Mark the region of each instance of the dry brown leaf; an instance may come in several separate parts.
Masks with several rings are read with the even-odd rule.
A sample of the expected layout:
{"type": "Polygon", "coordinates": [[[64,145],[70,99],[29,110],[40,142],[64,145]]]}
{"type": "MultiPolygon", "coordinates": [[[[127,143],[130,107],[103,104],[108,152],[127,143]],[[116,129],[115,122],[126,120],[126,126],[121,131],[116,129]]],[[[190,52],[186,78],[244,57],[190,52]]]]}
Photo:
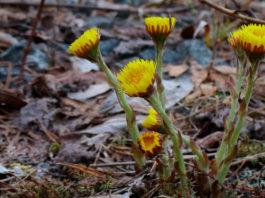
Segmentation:
{"type": "Polygon", "coordinates": [[[90,98],[95,97],[104,93],[105,93],[111,89],[108,84],[104,82],[104,83],[92,85],[86,90],[85,91],[81,91],[73,93],[68,93],[67,96],[72,99],[79,100],[86,100],[90,98]]]}
{"type": "Polygon", "coordinates": [[[181,75],[189,69],[190,68],[186,65],[176,65],[168,64],[167,66],[166,64],[164,71],[168,73],[170,77],[177,77],[181,75]]]}
{"type": "Polygon", "coordinates": [[[191,67],[192,79],[193,84],[194,82],[195,88],[198,88],[203,81],[207,78],[207,70],[201,66],[197,63],[194,64],[193,63],[191,67]]]}
{"type": "Polygon", "coordinates": [[[210,148],[212,147],[222,140],[223,134],[223,132],[218,131],[213,133],[212,133],[197,141],[198,144],[202,147],[206,148],[210,148]]]}
{"type": "Polygon", "coordinates": [[[216,70],[218,72],[220,72],[222,74],[231,75],[235,75],[236,73],[236,67],[226,66],[227,65],[223,65],[221,66],[217,66],[213,67],[215,71],[216,70]]]}
{"type": "Polygon", "coordinates": [[[203,83],[205,84],[201,84],[200,87],[201,90],[203,95],[207,96],[211,96],[216,92],[217,88],[216,86],[211,83],[203,83]]]}
{"type": "Polygon", "coordinates": [[[189,102],[195,99],[200,96],[201,96],[202,93],[201,90],[198,90],[194,92],[186,97],[185,100],[187,102],[189,102]]]}

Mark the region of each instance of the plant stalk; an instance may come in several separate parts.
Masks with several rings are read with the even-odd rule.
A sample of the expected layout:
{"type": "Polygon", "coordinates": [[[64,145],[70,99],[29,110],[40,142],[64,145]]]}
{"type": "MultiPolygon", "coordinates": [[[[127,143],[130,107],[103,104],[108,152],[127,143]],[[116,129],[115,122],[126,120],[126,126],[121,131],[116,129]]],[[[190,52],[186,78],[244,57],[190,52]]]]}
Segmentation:
{"type": "Polygon", "coordinates": [[[157,88],[159,99],[163,108],[165,108],[165,104],[164,87],[162,82],[163,76],[162,62],[163,56],[163,43],[162,45],[158,45],[157,43],[156,48],[156,57],[157,69],[157,73],[159,78],[156,82],[157,84],[157,88]]]}
{"type": "MultiPolygon", "coordinates": [[[[244,98],[246,103],[244,109],[240,108],[238,111],[238,115],[239,115],[238,119],[236,123],[234,131],[233,131],[231,140],[229,142],[228,151],[226,157],[230,156],[233,151],[235,145],[236,145],[239,135],[244,123],[245,117],[246,117],[249,103],[252,93],[257,73],[258,67],[258,63],[256,62],[252,64],[250,69],[253,70],[249,73],[247,87],[246,89],[244,98]]],[[[218,178],[221,183],[223,182],[225,178],[230,167],[231,161],[232,160],[224,160],[224,163],[219,173],[218,174],[218,178]]]]}
{"type": "Polygon", "coordinates": [[[101,54],[100,50],[98,48],[98,54],[97,63],[100,69],[102,69],[105,73],[113,86],[117,96],[119,102],[121,106],[124,110],[126,115],[126,120],[129,132],[132,137],[134,146],[133,152],[135,160],[139,167],[140,168],[142,168],[145,164],[145,159],[143,153],[140,151],[138,143],[139,133],[138,127],[135,120],[135,116],[133,111],[129,105],[125,97],[124,93],[120,91],[117,81],[113,74],[106,65],[101,54]]]}
{"type": "Polygon", "coordinates": [[[181,171],[180,178],[181,184],[184,190],[188,190],[188,179],[186,175],[186,171],[183,156],[180,147],[181,146],[180,143],[181,140],[179,140],[177,132],[174,128],[169,118],[165,112],[164,108],[161,106],[160,101],[153,95],[148,98],[147,99],[147,100],[150,104],[159,114],[164,121],[165,126],[169,129],[171,138],[173,143],[174,157],[178,163],[180,171],[181,171]]]}
{"type": "Polygon", "coordinates": [[[225,143],[225,140],[228,134],[231,129],[232,123],[234,121],[238,105],[238,99],[245,73],[245,70],[244,65],[245,59],[239,59],[239,70],[237,74],[236,91],[237,96],[236,98],[232,97],[232,103],[231,107],[227,121],[226,125],[226,129],[220,146],[216,155],[216,161],[218,166],[220,165],[224,157],[226,150],[227,152],[227,147],[228,145],[226,141],[225,143]]]}

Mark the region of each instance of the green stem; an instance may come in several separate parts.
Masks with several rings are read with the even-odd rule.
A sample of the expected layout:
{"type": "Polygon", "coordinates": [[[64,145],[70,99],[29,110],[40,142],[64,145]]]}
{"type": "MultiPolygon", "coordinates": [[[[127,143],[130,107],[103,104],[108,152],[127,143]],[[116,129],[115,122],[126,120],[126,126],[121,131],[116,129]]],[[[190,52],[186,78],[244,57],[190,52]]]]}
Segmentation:
{"type": "Polygon", "coordinates": [[[117,81],[113,74],[106,65],[102,57],[100,50],[97,51],[99,55],[97,59],[97,63],[100,69],[102,69],[105,73],[113,86],[120,104],[121,106],[124,110],[126,115],[126,119],[129,132],[131,134],[133,141],[133,143],[136,148],[134,152],[134,157],[139,167],[142,168],[145,164],[145,160],[144,156],[140,150],[138,145],[139,131],[135,120],[135,116],[125,97],[124,93],[120,91],[117,81]]]}
{"type": "MultiPolygon", "coordinates": [[[[208,165],[205,158],[204,157],[202,150],[198,147],[198,149],[194,150],[192,150],[192,153],[196,155],[198,159],[199,164],[201,169],[207,173],[209,169],[208,165]]],[[[192,148],[191,143],[188,137],[182,134],[181,135],[182,141],[190,148],[192,148]]]]}
{"type": "Polygon", "coordinates": [[[168,139],[168,135],[163,135],[163,140],[162,144],[163,150],[161,159],[164,165],[165,165],[167,166],[163,168],[163,176],[166,181],[171,175],[171,169],[169,165],[169,162],[167,150],[168,139]]]}
{"type": "Polygon", "coordinates": [[[168,179],[170,178],[171,174],[172,168],[169,163],[169,159],[167,151],[168,137],[168,136],[166,133],[164,136],[163,134],[162,150],[161,150],[159,155],[159,159],[162,163],[162,166],[158,166],[158,173],[161,183],[161,187],[164,193],[168,195],[171,195],[175,193],[174,185],[171,184],[173,183],[167,183],[169,182],[168,179]]]}
{"type": "MultiPolygon", "coordinates": [[[[238,97],[235,97],[237,98],[232,97],[232,104],[227,121],[227,123],[223,123],[227,125],[226,129],[227,129],[224,134],[223,137],[221,144],[216,155],[216,159],[217,165],[220,165],[222,161],[226,151],[227,147],[227,143],[224,141],[226,137],[231,129],[232,123],[235,118],[237,108],[238,104],[238,97]]],[[[245,73],[245,70],[244,65],[245,59],[239,59],[239,70],[237,74],[236,92],[237,96],[240,96],[239,95],[244,77],[245,73]]]]}
{"type": "MultiPolygon", "coordinates": [[[[245,117],[247,113],[249,103],[252,93],[257,73],[258,67],[258,63],[255,63],[251,65],[252,72],[249,73],[247,86],[244,99],[245,99],[246,103],[244,109],[241,109],[241,107],[238,111],[239,117],[236,123],[235,128],[232,134],[231,141],[229,141],[228,151],[226,157],[228,157],[233,151],[235,145],[236,145],[239,135],[244,123],[245,117]]],[[[223,165],[221,169],[218,173],[218,178],[221,183],[223,182],[230,167],[230,164],[231,160],[225,160],[223,165]]]]}
{"type": "Polygon", "coordinates": [[[161,105],[159,100],[154,96],[150,96],[147,100],[151,105],[159,114],[164,121],[166,127],[169,129],[171,138],[173,143],[174,157],[178,163],[180,171],[181,171],[180,178],[181,183],[184,190],[184,191],[188,190],[188,180],[186,175],[186,171],[183,156],[180,147],[179,140],[177,132],[174,128],[169,118],[165,112],[165,111],[161,105]]]}
{"type": "Polygon", "coordinates": [[[162,82],[163,78],[163,69],[162,65],[163,51],[163,45],[156,45],[156,52],[157,50],[156,58],[157,68],[157,72],[159,79],[155,82],[157,82],[157,87],[159,99],[163,108],[165,108],[165,104],[164,87],[162,82]]]}

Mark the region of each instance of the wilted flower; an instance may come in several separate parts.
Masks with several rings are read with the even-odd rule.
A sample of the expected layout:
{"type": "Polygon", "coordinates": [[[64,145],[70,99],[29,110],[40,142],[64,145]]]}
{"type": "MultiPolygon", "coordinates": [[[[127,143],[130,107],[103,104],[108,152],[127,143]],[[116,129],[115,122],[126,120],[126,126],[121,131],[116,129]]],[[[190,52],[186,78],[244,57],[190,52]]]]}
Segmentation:
{"type": "Polygon", "coordinates": [[[150,130],[152,130],[156,131],[160,129],[163,124],[163,121],[158,113],[152,108],[148,110],[148,116],[146,118],[142,123],[142,125],[146,128],[150,130]]]}
{"type": "Polygon", "coordinates": [[[96,28],[91,28],[83,33],[83,34],[70,45],[69,50],[71,52],[76,56],[80,58],[85,58],[94,62],[98,54],[98,47],[100,39],[100,35],[98,29],[96,28]]]}
{"type": "Polygon", "coordinates": [[[150,156],[154,156],[161,150],[162,146],[162,139],[159,133],[153,131],[151,132],[145,132],[141,134],[138,140],[139,146],[143,153],[150,156]]]}
{"type": "Polygon", "coordinates": [[[117,76],[117,78],[119,82],[118,83],[121,88],[128,96],[135,97],[139,96],[140,97],[146,97],[150,95],[152,93],[154,81],[155,80],[156,64],[154,61],[150,60],[137,59],[128,63],[120,72],[117,76]]]}

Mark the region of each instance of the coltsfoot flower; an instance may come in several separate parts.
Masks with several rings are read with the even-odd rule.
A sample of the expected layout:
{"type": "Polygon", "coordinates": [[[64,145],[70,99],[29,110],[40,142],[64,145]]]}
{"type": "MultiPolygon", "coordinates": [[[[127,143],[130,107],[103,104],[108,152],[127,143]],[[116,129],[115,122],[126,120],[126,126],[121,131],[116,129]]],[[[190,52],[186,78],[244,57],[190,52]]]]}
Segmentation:
{"type": "Polygon", "coordinates": [[[249,24],[250,25],[245,25],[241,26],[241,28],[231,33],[230,37],[228,40],[231,45],[233,49],[240,48],[244,50],[248,55],[261,55],[261,56],[265,54],[265,25],[249,24]]]}
{"type": "Polygon", "coordinates": [[[83,33],[83,34],[70,45],[69,50],[72,53],[76,56],[80,58],[85,58],[94,62],[98,54],[98,47],[100,39],[100,37],[99,30],[96,28],[91,28],[83,33]]]}
{"type": "Polygon", "coordinates": [[[160,41],[163,42],[165,41],[169,34],[173,31],[176,21],[177,20],[173,17],[170,18],[166,17],[147,17],[146,19],[145,17],[145,22],[146,30],[150,35],[154,41],[155,43],[160,41]]]}
{"type": "Polygon", "coordinates": [[[121,88],[128,96],[135,97],[148,97],[151,93],[152,95],[154,81],[155,81],[156,64],[154,61],[150,60],[136,59],[136,60],[129,62],[120,72],[117,76],[118,82],[119,80],[118,84],[121,88]]]}
{"type": "Polygon", "coordinates": [[[148,116],[146,118],[142,123],[142,125],[146,128],[150,130],[158,131],[161,127],[163,124],[163,122],[159,114],[152,108],[148,110],[148,116]]]}
{"type": "Polygon", "coordinates": [[[141,134],[138,140],[139,146],[142,152],[149,156],[154,156],[161,150],[162,146],[162,139],[159,133],[154,131],[150,132],[145,132],[141,134]]]}

